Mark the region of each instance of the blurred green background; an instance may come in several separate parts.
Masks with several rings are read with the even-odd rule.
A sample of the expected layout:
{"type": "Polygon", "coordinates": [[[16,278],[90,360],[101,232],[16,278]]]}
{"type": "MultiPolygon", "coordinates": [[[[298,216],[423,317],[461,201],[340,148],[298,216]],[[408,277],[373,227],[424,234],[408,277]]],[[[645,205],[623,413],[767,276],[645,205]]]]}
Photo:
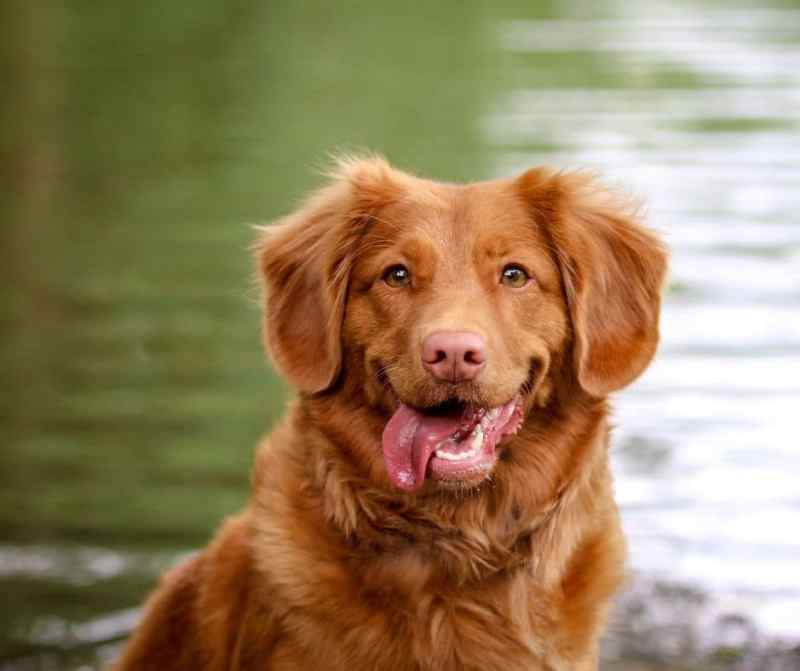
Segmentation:
{"type": "MultiPolygon", "coordinates": [[[[478,180],[545,161],[572,168],[596,164],[614,177],[629,177],[646,192],[663,187],[661,209],[678,223],[675,243],[687,262],[671,286],[674,309],[719,301],[695,270],[689,212],[743,222],[757,231],[727,247],[710,233],[724,276],[726,260],[777,258],[796,263],[797,225],[790,215],[797,175],[785,153],[797,147],[797,73],[800,19],[795,2],[735,9],[721,3],[436,2],[429,3],[220,0],[107,2],[5,0],[0,7],[0,284],[0,668],[90,668],[108,658],[158,572],[185,552],[202,545],[223,517],[244,504],[254,443],[282,411],[286,391],[261,354],[259,305],[250,254],[252,226],[286,213],[318,177],[330,151],[370,149],[411,170],[445,180],[478,180]],[[778,205],[783,221],[746,201],[730,203],[712,164],[705,175],[697,173],[698,147],[723,153],[717,164],[749,166],[753,158],[724,151],[763,139],[779,158],[767,160],[768,174],[783,178],[784,191],[752,197],[778,205]],[[777,222],[789,232],[764,251],[758,225],[777,222]],[[683,165],[686,185],[675,177],[683,165]]],[[[621,468],[636,473],[675,446],[644,429],[624,441],[621,468]]],[[[747,657],[752,640],[725,640],[683,656],[730,669],[747,657]]],[[[667,653],[619,644],[606,653],[606,667],[659,668],[667,653]]],[[[682,607],[702,599],[701,578],[667,595],[682,607]]],[[[798,294],[778,283],[773,303],[794,305],[798,294]]],[[[796,362],[799,327],[778,344],[796,362]]],[[[685,337],[689,355],[708,342],[685,337]]]]}

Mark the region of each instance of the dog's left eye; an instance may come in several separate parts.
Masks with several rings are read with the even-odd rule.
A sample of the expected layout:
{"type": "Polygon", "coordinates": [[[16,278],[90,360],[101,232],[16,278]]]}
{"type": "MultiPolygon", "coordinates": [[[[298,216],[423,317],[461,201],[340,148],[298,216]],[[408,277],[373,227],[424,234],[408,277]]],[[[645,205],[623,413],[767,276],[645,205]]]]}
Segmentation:
{"type": "Polygon", "coordinates": [[[409,285],[411,280],[410,272],[404,265],[395,265],[386,270],[383,275],[383,279],[390,287],[399,288],[409,285]]]}
{"type": "Polygon", "coordinates": [[[512,288],[521,288],[525,286],[531,278],[526,271],[520,266],[516,264],[508,264],[503,270],[501,276],[501,283],[512,288]]]}

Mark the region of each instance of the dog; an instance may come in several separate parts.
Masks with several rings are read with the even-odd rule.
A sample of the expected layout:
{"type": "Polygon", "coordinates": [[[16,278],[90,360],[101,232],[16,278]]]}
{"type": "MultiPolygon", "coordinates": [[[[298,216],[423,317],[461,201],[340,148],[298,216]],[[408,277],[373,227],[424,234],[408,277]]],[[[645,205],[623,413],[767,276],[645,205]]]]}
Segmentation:
{"type": "Polygon", "coordinates": [[[224,523],[209,546],[164,576],[115,669],[204,670],[584,670],[597,669],[599,644],[611,598],[624,580],[625,546],[609,468],[609,394],[630,384],[649,364],[657,347],[660,300],[668,253],[659,238],[639,222],[636,210],[587,175],[535,168],[513,178],[459,185],[426,180],[394,168],[380,157],[341,160],[328,182],[293,214],[261,230],[255,251],[264,292],[264,340],[274,365],[298,392],[285,417],[258,448],[248,507],[224,523]]]}

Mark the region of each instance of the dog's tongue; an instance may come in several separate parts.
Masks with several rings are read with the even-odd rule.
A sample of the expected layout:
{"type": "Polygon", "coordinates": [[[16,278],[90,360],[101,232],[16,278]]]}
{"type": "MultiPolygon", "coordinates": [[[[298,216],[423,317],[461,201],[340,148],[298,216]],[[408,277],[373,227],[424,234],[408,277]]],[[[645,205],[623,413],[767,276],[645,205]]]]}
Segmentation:
{"type": "Polygon", "coordinates": [[[383,454],[386,468],[392,483],[397,487],[406,491],[412,492],[418,489],[424,481],[428,463],[437,445],[457,432],[465,421],[460,417],[426,415],[400,402],[399,407],[387,424],[383,432],[382,443],[383,454]]]}

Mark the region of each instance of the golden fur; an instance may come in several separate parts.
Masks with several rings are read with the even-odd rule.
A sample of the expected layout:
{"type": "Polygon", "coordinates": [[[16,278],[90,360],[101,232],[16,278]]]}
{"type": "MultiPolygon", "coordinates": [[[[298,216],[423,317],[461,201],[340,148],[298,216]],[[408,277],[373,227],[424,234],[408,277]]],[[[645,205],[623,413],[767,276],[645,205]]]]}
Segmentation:
{"type": "Polygon", "coordinates": [[[624,545],[608,462],[608,394],[630,383],[648,364],[657,346],[660,293],[666,267],[665,249],[626,205],[586,176],[534,169],[517,178],[465,185],[443,184],[415,178],[376,158],[343,162],[331,182],[286,219],[263,230],[256,252],[265,291],[265,341],[274,363],[299,392],[284,419],[258,449],[250,505],[225,523],[207,549],[166,575],[148,603],[143,620],[116,669],[279,670],[324,669],[447,670],[595,670],[598,643],[610,599],[623,578],[624,545]],[[454,489],[429,480],[417,494],[393,489],[381,457],[381,434],[399,399],[426,408],[456,393],[463,400],[494,408],[520,390],[524,393],[524,424],[518,434],[505,440],[489,480],[454,489]],[[453,388],[433,383],[419,362],[418,338],[435,327],[469,328],[485,335],[489,362],[479,381],[453,388]],[[531,268],[536,282],[526,291],[509,291],[497,283],[498,270],[511,259],[531,268]],[[414,290],[393,292],[378,280],[384,268],[400,258],[416,273],[414,290]]]}

